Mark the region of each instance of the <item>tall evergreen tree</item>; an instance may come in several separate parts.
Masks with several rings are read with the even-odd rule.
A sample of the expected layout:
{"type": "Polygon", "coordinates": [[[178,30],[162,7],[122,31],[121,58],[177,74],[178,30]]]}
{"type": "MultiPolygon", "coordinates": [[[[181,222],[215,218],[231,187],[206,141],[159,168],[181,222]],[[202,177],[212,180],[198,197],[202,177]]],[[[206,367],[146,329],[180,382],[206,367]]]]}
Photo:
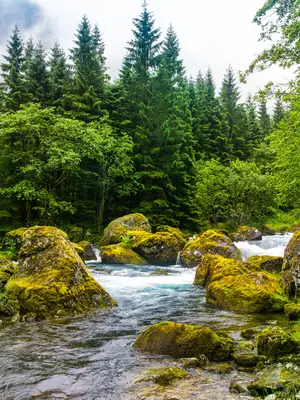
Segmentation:
{"type": "Polygon", "coordinates": [[[34,49],[32,58],[28,65],[28,69],[25,74],[26,83],[26,87],[30,102],[38,102],[42,104],[46,104],[49,98],[49,78],[47,68],[46,55],[45,50],[42,43],[38,42],[34,49]]]}
{"type": "Polygon", "coordinates": [[[49,65],[50,68],[49,75],[50,101],[51,105],[62,105],[63,96],[70,86],[71,84],[71,77],[70,75],[71,71],[69,66],[67,63],[67,59],[66,55],[64,51],[60,46],[58,42],[56,42],[51,50],[49,65]]]}
{"type": "Polygon", "coordinates": [[[276,128],[281,120],[282,120],[286,113],[281,99],[279,98],[277,98],[274,106],[273,113],[273,117],[272,121],[273,123],[273,127],[276,128]]]}
{"type": "Polygon", "coordinates": [[[239,90],[234,72],[231,66],[229,66],[224,77],[221,88],[220,95],[220,101],[226,117],[228,128],[228,140],[231,147],[231,153],[234,158],[238,158],[242,159],[245,158],[245,151],[246,139],[245,124],[243,124],[243,117],[245,114],[243,107],[240,106],[239,101],[241,96],[239,90]]]}
{"type": "Polygon", "coordinates": [[[7,54],[3,56],[5,61],[1,65],[3,84],[1,85],[3,90],[3,99],[4,107],[8,110],[17,110],[24,101],[25,99],[24,77],[23,76],[22,69],[24,61],[24,56],[23,45],[18,26],[15,27],[9,40],[7,46],[7,54]]]}
{"type": "Polygon", "coordinates": [[[259,116],[259,120],[261,129],[262,137],[264,138],[268,136],[270,134],[271,130],[271,119],[267,109],[267,103],[265,100],[261,100],[259,104],[259,110],[258,112],[259,116]]]}
{"type": "Polygon", "coordinates": [[[261,140],[261,131],[255,105],[253,98],[251,94],[249,94],[246,101],[247,120],[248,124],[248,140],[249,146],[251,150],[258,146],[261,140]]]}

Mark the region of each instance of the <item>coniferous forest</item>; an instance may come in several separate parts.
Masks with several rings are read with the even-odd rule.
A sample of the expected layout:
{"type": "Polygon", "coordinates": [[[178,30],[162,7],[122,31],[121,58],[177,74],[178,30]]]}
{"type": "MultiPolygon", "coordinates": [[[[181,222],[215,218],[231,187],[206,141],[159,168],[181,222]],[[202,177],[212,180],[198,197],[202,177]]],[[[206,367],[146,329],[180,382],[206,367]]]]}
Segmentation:
{"type": "MultiPolygon", "coordinates": [[[[75,33],[73,46],[67,53],[57,41],[48,53],[42,43],[31,38],[27,41],[22,40],[22,33],[16,25],[7,42],[7,48],[1,62],[0,124],[0,229],[3,233],[19,226],[31,226],[35,224],[56,225],[66,230],[76,224],[99,234],[111,219],[133,212],[141,212],[149,218],[153,226],[169,225],[192,231],[214,227],[233,229],[240,225],[290,225],[300,217],[300,183],[299,84],[296,78],[287,90],[277,90],[272,93],[273,112],[269,104],[271,89],[262,91],[258,97],[254,92],[242,102],[240,88],[240,76],[233,66],[228,66],[220,90],[216,89],[212,70],[200,71],[196,77],[188,77],[180,53],[180,40],[171,25],[164,38],[145,2],[141,13],[133,22],[132,34],[117,80],[112,80],[109,75],[105,55],[105,42],[98,26],[92,26],[87,16],[83,17],[75,33]]],[[[258,56],[243,74],[242,81],[252,72],[276,63],[284,67],[290,67],[299,64],[298,39],[293,25],[296,21],[292,6],[278,8],[276,26],[282,39],[258,56]]],[[[257,13],[256,22],[262,25],[261,20],[268,10],[266,6],[257,13]]],[[[271,26],[262,26],[266,39],[271,30],[271,26]]]]}

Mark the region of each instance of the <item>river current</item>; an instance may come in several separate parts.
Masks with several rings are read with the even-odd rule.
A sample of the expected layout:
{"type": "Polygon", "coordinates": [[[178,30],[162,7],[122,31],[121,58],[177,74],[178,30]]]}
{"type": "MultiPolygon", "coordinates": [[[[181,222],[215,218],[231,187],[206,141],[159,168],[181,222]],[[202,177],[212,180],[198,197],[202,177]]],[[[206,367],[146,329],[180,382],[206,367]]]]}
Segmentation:
{"type": "MultiPolygon", "coordinates": [[[[132,351],[132,344],[141,330],[152,324],[163,320],[202,325],[225,330],[236,340],[240,339],[239,333],[241,329],[286,323],[283,315],[248,315],[219,310],[205,305],[205,291],[192,286],[195,271],[178,266],[158,268],[169,270],[169,276],[154,276],[150,274],[159,267],[111,266],[96,262],[88,264],[93,276],[111,295],[118,303],[118,307],[111,310],[99,310],[84,316],[37,323],[18,323],[14,324],[3,322],[0,326],[0,399],[10,400],[45,399],[115,400],[132,398],[127,393],[127,387],[132,378],[144,369],[165,365],[167,361],[161,357],[142,354],[132,351]]],[[[243,242],[237,243],[245,259],[252,255],[282,255],[291,235],[265,236],[261,242],[243,242]]],[[[245,397],[232,397],[228,394],[224,394],[228,388],[228,383],[221,379],[215,392],[207,397],[198,397],[205,400],[242,399],[245,397]]]]}

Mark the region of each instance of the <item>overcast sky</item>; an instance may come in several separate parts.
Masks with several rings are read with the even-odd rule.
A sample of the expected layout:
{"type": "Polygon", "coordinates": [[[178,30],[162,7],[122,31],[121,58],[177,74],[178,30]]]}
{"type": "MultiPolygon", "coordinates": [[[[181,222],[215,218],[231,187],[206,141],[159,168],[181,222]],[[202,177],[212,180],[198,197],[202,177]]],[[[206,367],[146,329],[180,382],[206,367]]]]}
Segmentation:
{"type": "MultiPolygon", "coordinates": [[[[205,72],[211,66],[218,89],[222,80],[225,70],[230,63],[236,71],[245,69],[262,48],[266,45],[258,42],[260,30],[252,21],[257,9],[265,2],[262,0],[148,0],[149,10],[154,12],[157,27],[161,27],[163,37],[170,23],[172,23],[180,39],[181,55],[184,60],[188,75],[196,76],[199,69],[205,72]]],[[[22,24],[27,26],[26,36],[33,32],[34,37],[40,35],[42,40],[49,46],[57,39],[66,50],[72,47],[73,35],[83,14],[87,15],[91,22],[99,24],[106,46],[106,55],[110,73],[112,77],[116,77],[124,55],[126,43],[131,39],[132,19],[140,14],[142,0],[0,0],[0,23],[8,19],[2,16],[5,8],[10,11],[10,22],[24,18],[24,3],[31,6],[26,10],[27,14],[31,11],[36,17],[29,22],[22,24]],[[30,23],[35,27],[28,30],[30,23]],[[40,7],[37,9],[34,2],[40,7]]],[[[289,75],[285,72],[275,68],[267,72],[255,74],[248,80],[248,84],[241,87],[244,94],[250,91],[255,92],[267,82],[271,80],[278,82],[286,82],[289,75]]],[[[2,43],[6,34],[2,33],[2,43]]]]}

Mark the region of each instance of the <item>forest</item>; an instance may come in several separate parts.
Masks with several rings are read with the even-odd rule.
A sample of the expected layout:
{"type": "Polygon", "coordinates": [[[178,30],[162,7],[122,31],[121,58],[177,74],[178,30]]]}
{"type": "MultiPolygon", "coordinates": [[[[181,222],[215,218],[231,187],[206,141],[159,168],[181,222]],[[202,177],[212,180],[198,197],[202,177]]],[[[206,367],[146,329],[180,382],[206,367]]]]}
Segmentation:
{"type": "Polygon", "coordinates": [[[262,28],[262,39],[268,40],[276,31],[281,39],[259,55],[248,68],[239,75],[231,65],[225,72],[220,91],[217,93],[212,70],[200,71],[197,77],[188,77],[180,53],[180,41],[172,25],[164,38],[145,2],[138,17],[133,20],[132,38],[126,49],[126,54],[117,79],[112,81],[108,73],[104,42],[98,25],[92,26],[87,16],[83,16],[75,34],[73,47],[67,53],[56,41],[48,54],[43,43],[32,38],[25,42],[17,25],[13,30],[1,62],[0,119],[0,231],[4,233],[17,227],[38,224],[59,226],[67,231],[72,226],[81,226],[99,234],[111,220],[125,214],[140,212],[149,218],[153,226],[170,225],[189,231],[197,231],[214,227],[233,230],[240,225],[268,226],[272,227],[289,226],[300,220],[300,99],[297,73],[288,87],[278,89],[270,84],[259,93],[249,94],[246,101],[242,101],[240,87],[252,72],[277,64],[285,68],[298,66],[300,56],[295,1],[279,1],[275,11],[276,19],[273,23],[265,24],[264,17],[273,7],[270,1],[257,13],[255,20],[262,28]]]}

